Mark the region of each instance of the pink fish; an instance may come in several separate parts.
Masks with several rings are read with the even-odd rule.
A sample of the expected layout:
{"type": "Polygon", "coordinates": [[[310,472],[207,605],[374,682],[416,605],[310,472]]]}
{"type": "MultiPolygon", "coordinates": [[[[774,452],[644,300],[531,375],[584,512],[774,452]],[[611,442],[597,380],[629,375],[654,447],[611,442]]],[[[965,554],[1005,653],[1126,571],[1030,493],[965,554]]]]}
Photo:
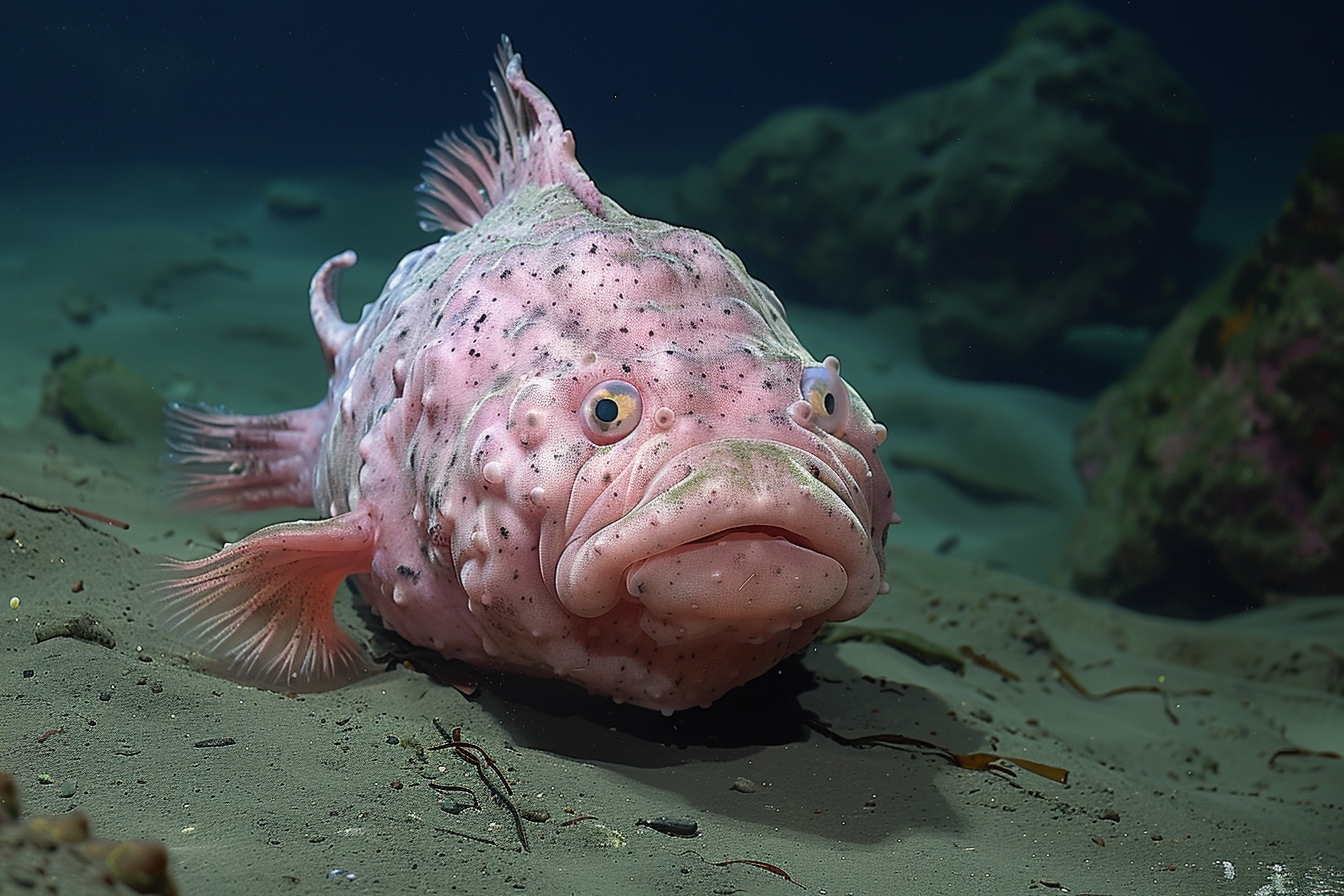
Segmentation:
{"type": "Polygon", "coordinates": [[[424,226],[450,235],[405,257],[356,324],[341,320],[336,302],[337,276],[356,261],[350,250],[325,262],[311,281],[311,315],[330,372],[328,397],[313,407],[270,416],[238,416],[179,406],[170,409],[171,440],[191,504],[240,508],[314,505],[328,518],[271,525],[201,560],[172,563],[165,599],[171,626],[239,682],[290,692],[333,688],[370,671],[358,644],[333,620],[334,591],[348,575],[383,622],[409,641],[478,666],[570,680],[595,693],[665,712],[707,704],[807,645],[826,621],[854,618],[885,590],[882,544],[894,516],[892,490],[877,453],[886,431],[843,379],[836,358],[816,361],[797,340],[773,291],[749,276],[738,258],[707,234],[631,215],[600,193],[576,160],[573,138],[504,38],[491,79],[496,109],[485,137],[469,129],[437,141],[421,186],[424,226]]]}

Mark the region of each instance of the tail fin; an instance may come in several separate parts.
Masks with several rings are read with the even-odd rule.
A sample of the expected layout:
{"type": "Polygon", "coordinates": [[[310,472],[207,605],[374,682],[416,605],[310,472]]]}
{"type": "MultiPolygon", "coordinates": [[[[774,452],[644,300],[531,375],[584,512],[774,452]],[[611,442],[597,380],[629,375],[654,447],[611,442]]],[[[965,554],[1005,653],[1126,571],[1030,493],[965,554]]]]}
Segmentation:
{"type": "Polygon", "coordinates": [[[233,415],[203,406],[172,404],[165,412],[170,453],[166,461],[175,467],[179,502],[189,509],[220,507],[240,510],[279,507],[312,507],[314,472],[328,418],[325,405],[268,416],[233,415]]]}
{"type": "Polygon", "coordinates": [[[503,35],[496,56],[497,71],[490,74],[495,107],[484,137],[469,127],[456,134],[444,134],[427,152],[430,158],[420,184],[421,228],[427,231],[445,230],[452,234],[468,229],[493,208],[505,202],[523,183],[545,186],[560,183],[568,185],[588,210],[598,217],[606,218],[599,191],[576,159],[573,133],[565,129],[551,101],[523,75],[521,56],[515,52],[508,37],[503,35]]]}

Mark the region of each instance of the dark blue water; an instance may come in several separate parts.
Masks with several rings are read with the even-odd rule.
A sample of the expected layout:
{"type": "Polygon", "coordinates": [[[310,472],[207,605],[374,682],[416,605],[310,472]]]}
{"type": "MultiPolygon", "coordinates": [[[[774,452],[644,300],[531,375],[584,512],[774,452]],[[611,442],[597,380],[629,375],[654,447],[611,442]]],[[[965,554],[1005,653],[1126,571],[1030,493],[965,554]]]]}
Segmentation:
{"type": "MultiPolygon", "coordinates": [[[[711,3],[390,3],[265,3],[195,4],[160,2],[105,3],[85,1],[10,5],[0,26],[0,164],[127,161],[195,162],[283,171],[376,166],[414,179],[422,147],[442,130],[484,120],[488,108],[481,95],[497,36],[507,31],[523,54],[529,75],[549,93],[578,138],[580,158],[595,174],[676,172],[691,161],[712,159],[721,147],[776,109],[818,102],[860,111],[901,94],[966,77],[1000,53],[1011,26],[1041,4],[1020,2],[911,2],[843,4],[711,3]]],[[[1165,59],[1188,79],[1213,120],[1218,179],[1213,200],[1242,211],[1270,215],[1314,135],[1344,128],[1344,74],[1339,61],[1344,7],[1329,3],[1107,2],[1091,6],[1148,35],[1165,59]]]]}

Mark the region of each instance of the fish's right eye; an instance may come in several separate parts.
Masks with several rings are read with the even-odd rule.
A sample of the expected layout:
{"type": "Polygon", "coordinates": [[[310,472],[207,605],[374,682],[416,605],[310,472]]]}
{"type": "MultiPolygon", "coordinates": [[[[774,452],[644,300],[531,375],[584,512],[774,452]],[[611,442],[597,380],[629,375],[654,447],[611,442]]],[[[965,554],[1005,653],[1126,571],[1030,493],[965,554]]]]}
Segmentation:
{"type": "Polygon", "coordinates": [[[599,384],[589,392],[579,410],[580,422],[588,439],[599,445],[609,445],[623,439],[635,429],[641,417],[642,405],[639,391],[632,384],[619,380],[610,380],[599,384]]]}

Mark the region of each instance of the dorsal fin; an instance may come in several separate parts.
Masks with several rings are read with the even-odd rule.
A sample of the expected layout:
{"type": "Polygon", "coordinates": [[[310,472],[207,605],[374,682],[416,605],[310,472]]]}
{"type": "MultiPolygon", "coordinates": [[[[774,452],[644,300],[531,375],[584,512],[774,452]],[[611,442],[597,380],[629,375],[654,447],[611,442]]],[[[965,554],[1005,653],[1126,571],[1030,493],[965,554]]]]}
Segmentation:
{"type": "Polygon", "coordinates": [[[573,133],[565,129],[551,101],[523,74],[521,56],[513,50],[510,39],[504,34],[496,54],[496,71],[491,73],[491,89],[494,100],[493,116],[487,125],[488,136],[482,136],[472,127],[441,136],[427,151],[429,158],[419,187],[421,228],[428,231],[443,229],[453,234],[471,227],[492,208],[508,200],[523,183],[543,186],[566,183],[590,212],[605,218],[600,192],[576,160],[573,133]]]}

